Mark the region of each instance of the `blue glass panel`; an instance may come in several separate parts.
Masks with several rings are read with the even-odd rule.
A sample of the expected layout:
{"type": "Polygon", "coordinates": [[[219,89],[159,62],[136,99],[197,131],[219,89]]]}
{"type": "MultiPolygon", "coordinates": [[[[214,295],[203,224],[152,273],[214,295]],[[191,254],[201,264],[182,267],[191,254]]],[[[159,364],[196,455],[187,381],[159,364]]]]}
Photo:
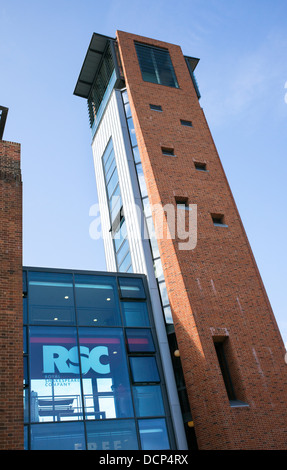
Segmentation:
{"type": "Polygon", "coordinates": [[[128,352],[154,352],[155,349],[150,329],[145,329],[139,328],[141,329],[126,329],[127,342],[128,352]]]}
{"type": "Polygon", "coordinates": [[[24,326],[23,329],[23,352],[24,354],[28,352],[27,347],[27,327],[24,326]]]}
{"type": "Polygon", "coordinates": [[[113,149],[113,145],[112,140],[111,138],[108,143],[104,153],[103,156],[103,162],[105,166],[107,162],[113,149]]]}
{"type": "Polygon", "coordinates": [[[131,265],[131,257],[130,252],[127,252],[127,253],[123,260],[118,264],[118,268],[120,272],[127,272],[128,269],[131,265]]]}
{"type": "Polygon", "coordinates": [[[40,422],[73,420],[83,419],[81,390],[80,383],[80,371],[76,329],[69,327],[36,327],[30,327],[30,388],[31,392],[30,397],[30,418],[32,422],[40,422]]]}
{"type": "Polygon", "coordinates": [[[118,184],[118,174],[117,169],[116,167],[110,179],[108,185],[107,183],[107,187],[108,197],[110,198],[112,195],[115,189],[117,184],[118,184]]]}
{"type": "Polygon", "coordinates": [[[45,272],[28,272],[29,292],[28,300],[29,312],[29,318],[30,324],[75,324],[74,296],[73,295],[73,279],[72,274],[53,273],[45,272]]]}
{"type": "Polygon", "coordinates": [[[131,110],[130,105],[128,102],[124,105],[125,109],[126,117],[129,118],[127,117],[131,117],[131,110]]]}
{"type": "Polygon", "coordinates": [[[112,151],[108,160],[105,168],[106,180],[108,182],[116,166],[116,162],[114,156],[114,152],[112,151]]]}
{"type": "Polygon", "coordinates": [[[159,385],[144,385],[142,386],[133,386],[133,392],[134,400],[136,411],[136,416],[141,417],[161,416],[165,414],[162,396],[161,389],[159,385]]]}
{"type": "Polygon", "coordinates": [[[123,298],[132,298],[145,299],[146,297],[142,279],[140,278],[125,278],[121,277],[120,279],[119,277],[119,281],[121,296],[123,298]]]}
{"type": "Polygon", "coordinates": [[[79,338],[81,354],[81,366],[83,378],[83,386],[84,392],[86,417],[89,419],[110,419],[128,417],[133,417],[133,411],[129,379],[123,333],[122,329],[116,328],[79,328],[79,338]]]}
{"type": "Polygon", "coordinates": [[[119,308],[118,293],[116,278],[111,276],[84,275],[75,275],[75,290],[77,317],[79,325],[106,326],[115,326],[121,324],[121,320],[119,308]]]}
{"type": "Polygon", "coordinates": [[[91,421],[86,423],[88,447],[89,450],[138,450],[138,446],[136,432],[135,424],[134,420],[112,420],[114,421],[96,422],[91,421]]]}
{"type": "Polygon", "coordinates": [[[139,184],[142,198],[143,198],[149,195],[148,194],[145,179],[143,171],[142,165],[141,163],[136,165],[136,168],[138,176],[139,184]]]}
{"type": "Polygon", "coordinates": [[[130,362],[132,374],[133,382],[136,383],[155,383],[160,381],[159,375],[158,371],[155,357],[142,356],[144,357],[130,357],[130,362]]]}
{"type": "Polygon", "coordinates": [[[28,450],[29,446],[28,441],[28,426],[24,426],[24,450],[28,450]]]}
{"type": "Polygon", "coordinates": [[[132,148],[133,147],[137,145],[137,141],[136,136],[134,125],[132,118],[131,117],[127,119],[127,120],[130,136],[132,148]]]}
{"type": "Polygon", "coordinates": [[[123,102],[126,103],[129,101],[127,92],[126,90],[122,92],[122,94],[123,102]]]}
{"type": "Polygon", "coordinates": [[[72,423],[59,423],[53,424],[53,423],[42,425],[31,425],[31,450],[85,450],[84,422],[74,422],[72,423]]]}
{"type": "Polygon", "coordinates": [[[126,226],[125,219],[122,219],[113,236],[115,248],[116,253],[119,249],[119,248],[123,242],[123,241],[127,236],[127,230],[126,226]]]}
{"type": "Polygon", "coordinates": [[[147,306],[145,302],[122,302],[122,308],[125,326],[148,326],[150,325],[148,313],[147,306]]]}
{"type": "Polygon", "coordinates": [[[166,426],[165,419],[161,418],[162,419],[146,419],[138,421],[141,443],[142,450],[166,450],[170,448],[167,430],[166,426]]]}
{"type": "Polygon", "coordinates": [[[127,238],[123,243],[119,249],[117,253],[117,259],[119,265],[125,257],[127,253],[129,250],[129,244],[127,238]]]}
{"type": "Polygon", "coordinates": [[[141,159],[138,146],[134,146],[136,147],[133,147],[133,151],[134,159],[135,163],[140,163],[141,161],[141,159]]]}
{"type": "Polygon", "coordinates": [[[24,423],[28,423],[29,421],[29,391],[26,387],[23,391],[23,398],[24,416],[24,423]]]}
{"type": "Polygon", "coordinates": [[[160,283],[159,282],[160,293],[163,306],[168,305],[169,303],[169,301],[166,286],[165,282],[164,281],[160,283]]]}

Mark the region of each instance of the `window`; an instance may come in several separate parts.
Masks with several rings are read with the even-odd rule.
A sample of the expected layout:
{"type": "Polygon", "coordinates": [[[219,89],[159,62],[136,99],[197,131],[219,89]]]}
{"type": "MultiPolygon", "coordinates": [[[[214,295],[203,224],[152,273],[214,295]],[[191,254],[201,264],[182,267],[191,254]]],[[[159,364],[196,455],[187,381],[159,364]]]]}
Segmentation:
{"type": "Polygon", "coordinates": [[[202,162],[194,162],[194,163],[196,170],[201,171],[207,171],[206,167],[206,163],[202,162]]]}
{"type": "Polygon", "coordinates": [[[169,449],[169,442],[168,437],[165,420],[161,418],[162,419],[147,419],[139,421],[139,428],[142,450],[160,450],[169,449]]]}
{"type": "Polygon", "coordinates": [[[213,222],[214,226],[220,226],[227,227],[226,223],[225,225],[225,220],[224,215],[220,214],[211,214],[211,215],[213,222]]]}
{"type": "Polygon", "coordinates": [[[227,361],[225,351],[224,345],[225,341],[215,341],[214,344],[217,357],[223,378],[227,393],[229,400],[236,400],[236,398],[231,378],[227,361]]]}
{"type": "Polygon", "coordinates": [[[137,353],[135,352],[144,353],[151,353],[155,352],[155,349],[150,329],[145,329],[139,328],[141,329],[126,329],[127,345],[128,351],[132,353],[137,353]]]}
{"type": "Polygon", "coordinates": [[[182,120],[181,118],[180,123],[181,121],[181,125],[189,127],[192,127],[192,122],[188,120],[182,120]]]}
{"type": "Polygon", "coordinates": [[[143,80],[149,82],[163,85],[178,88],[178,84],[172,63],[170,57],[168,50],[143,44],[137,43],[135,45],[138,58],[143,80]]]}
{"type": "Polygon", "coordinates": [[[41,325],[42,324],[75,324],[74,309],[72,275],[68,274],[55,273],[29,272],[29,302],[28,306],[29,310],[30,323],[41,325]]]}
{"type": "Polygon", "coordinates": [[[75,275],[75,291],[76,305],[78,317],[78,324],[88,326],[115,326],[120,324],[120,315],[116,279],[104,276],[79,275],[75,275]]]}
{"type": "Polygon", "coordinates": [[[74,422],[72,423],[51,423],[44,426],[35,425],[31,426],[31,450],[85,450],[85,445],[84,422],[74,422]]]}
{"type": "Polygon", "coordinates": [[[135,423],[133,421],[124,419],[110,422],[106,421],[90,421],[86,422],[87,432],[88,450],[137,450],[138,446],[135,423]]]}
{"type": "Polygon", "coordinates": [[[162,107],[159,105],[150,104],[150,109],[156,111],[162,112],[162,107]]]}
{"type": "MultiPolygon", "coordinates": [[[[113,146],[112,138],[110,138],[102,158],[107,194],[109,208],[112,234],[114,241],[114,246],[118,270],[121,272],[132,272],[132,263],[130,255],[124,216],[123,215],[123,206],[115,157],[113,146]],[[125,247],[122,247],[121,251],[119,252],[122,243],[125,238],[126,240],[125,247]],[[123,238],[122,232],[126,232],[123,238]]],[[[130,131],[134,130],[132,120],[130,117],[130,131]]]]}
{"type": "Polygon", "coordinates": [[[164,416],[164,409],[162,396],[161,389],[159,385],[139,385],[133,387],[133,391],[134,401],[136,409],[136,415],[139,417],[164,416]]]}
{"type": "Polygon", "coordinates": [[[175,156],[174,151],[174,149],[172,148],[162,147],[161,150],[162,150],[162,154],[168,156],[175,156]]]}
{"type": "Polygon", "coordinates": [[[151,356],[136,356],[134,357],[130,357],[130,363],[132,375],[133,383],[158,383],[160,380],[155,357],[151,356]]]}
{"type": "Polygon", "coordinates": [[[147,309],[146,302],[134,302],[131,301],[127,302],[123,302],[121,303],[123,314],[125,326],[142,327],[140,326],[149,326],[149,322],[148,313],[147,309]]]}
{"type": "Polygon", "coordinates": [[[119,278],[120,294],[122,298],[130,298],[145,299],[146,297],[142,279],[140,278],[121,278],[123,277],[119,278]]]}

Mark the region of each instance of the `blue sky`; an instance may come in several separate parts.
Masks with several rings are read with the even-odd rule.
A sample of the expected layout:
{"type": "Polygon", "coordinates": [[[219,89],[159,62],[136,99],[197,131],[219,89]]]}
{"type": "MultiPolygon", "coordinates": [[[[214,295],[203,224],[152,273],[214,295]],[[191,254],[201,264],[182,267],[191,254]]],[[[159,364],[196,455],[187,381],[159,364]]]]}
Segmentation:
{"type": "Polygon", "coordinates": [[[106,270],[102,240],[92,240],[89,234],[89,227],[93,219],[89,214],[91,207],[98,202],[91,150],[91,137],[85,100],[74,96],[73,92],[92,33],[96,32],[114,37],[117,29],[158,39],[180,45],[184,54],[200,58],[196,76],[202,97],[201,102],[235,199],[284,341],[287,344],[287,323],[285,294],[287,275],[286,239],[287,227],[286,214],[287,82],[287,0],[180,0],[176,2],[169,0],[122,1],[62,0],[43,2],[32,0],[0,0],[0,104],[9,107],[4,139],[22,143],[24,265],[94,270],[106,270]]]}

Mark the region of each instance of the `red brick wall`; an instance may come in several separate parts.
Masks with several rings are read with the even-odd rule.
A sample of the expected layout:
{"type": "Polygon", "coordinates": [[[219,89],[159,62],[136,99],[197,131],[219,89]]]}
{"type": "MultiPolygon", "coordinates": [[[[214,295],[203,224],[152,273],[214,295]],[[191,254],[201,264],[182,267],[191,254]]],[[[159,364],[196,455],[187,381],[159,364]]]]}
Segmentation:
{"type": "Polygon", "coordinates": [[[20,144],[0,140],[0,450],[23,450],[23,327],[22,304],[22,188],[20,168],[20,144]]]}
{"type": "MultiPolygon", "coordinates": [[[[175,196],[188,197],[188,203],[197,205],[197,244],[195,249],[187,251],[179,250],[178,240],[161,239],[159,245],[166,283],[173,314],[175,330],[178,342],[199,449],[287,449],[287,394],[286,365],[284,361],[285,349],[237,209],[203,112],[198,100],[180,47],[118,31],[117,36],[149,197],[151,204],[175,204],[175,196]],[[169,49],[179,85],[179,89],[143,82],[134,45],[134,40],[169,49]],[[248,403],[249,407],[231,408],[218,364],[213,341],[226,339],[225,345],[232,378],[238,399],[248,403]],[[211,213],[224,214],[227,227],[214,227],[211,213]],[[206,162],[208,172],[201,172],[195,169],[194,160],[206,162]],[[175,157],[162,156],[161,146],[174,148],[175,157]],[[162,105],[163,113],[151,111],[149,104],[162,105]],[[194,127],[183,127],[179,119],[191,120],[194,127]]],[[[154,220],[157,227],[161,227],[161,217],[155,213],[154,220]]]]}

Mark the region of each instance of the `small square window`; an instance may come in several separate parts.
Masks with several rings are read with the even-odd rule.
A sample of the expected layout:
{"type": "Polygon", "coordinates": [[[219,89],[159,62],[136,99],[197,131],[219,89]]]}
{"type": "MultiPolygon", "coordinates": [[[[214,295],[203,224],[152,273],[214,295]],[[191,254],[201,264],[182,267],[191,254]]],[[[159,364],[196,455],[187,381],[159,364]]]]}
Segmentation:
{"type": "Polygon", "coordinates": [[[162,150],[162,154],[168,156],[175,156],[174,151],[174,149],[172,148],[162,147],[161,150],[162,150]]]}
{"type": "Polygon", "coordinates": [[[182,120],[181,118],[180,123],[181,121],[181,125],[189,127],[192,127],[192,122],[188,120],[182,120]]]}
{"type": "Polygon", "coordinates": [[[213,222],[214,226],[220,226],[227,227],[227,225],[225,223],[225,219],[224,215],[220,214],[211,214],[211,215],[213,222]]]}
{"type": "Polygon", "coordinates": [[[206,164],[207,163],[201,162],[194,162],[194,163],[196,170],[201,171],[207,171],[206,164]]]}
{"type": "Polygon", "coordinates": [[[162,112],[162,107],[159,105],[150,104],[150,109],[156,111],[162,112]]]}

